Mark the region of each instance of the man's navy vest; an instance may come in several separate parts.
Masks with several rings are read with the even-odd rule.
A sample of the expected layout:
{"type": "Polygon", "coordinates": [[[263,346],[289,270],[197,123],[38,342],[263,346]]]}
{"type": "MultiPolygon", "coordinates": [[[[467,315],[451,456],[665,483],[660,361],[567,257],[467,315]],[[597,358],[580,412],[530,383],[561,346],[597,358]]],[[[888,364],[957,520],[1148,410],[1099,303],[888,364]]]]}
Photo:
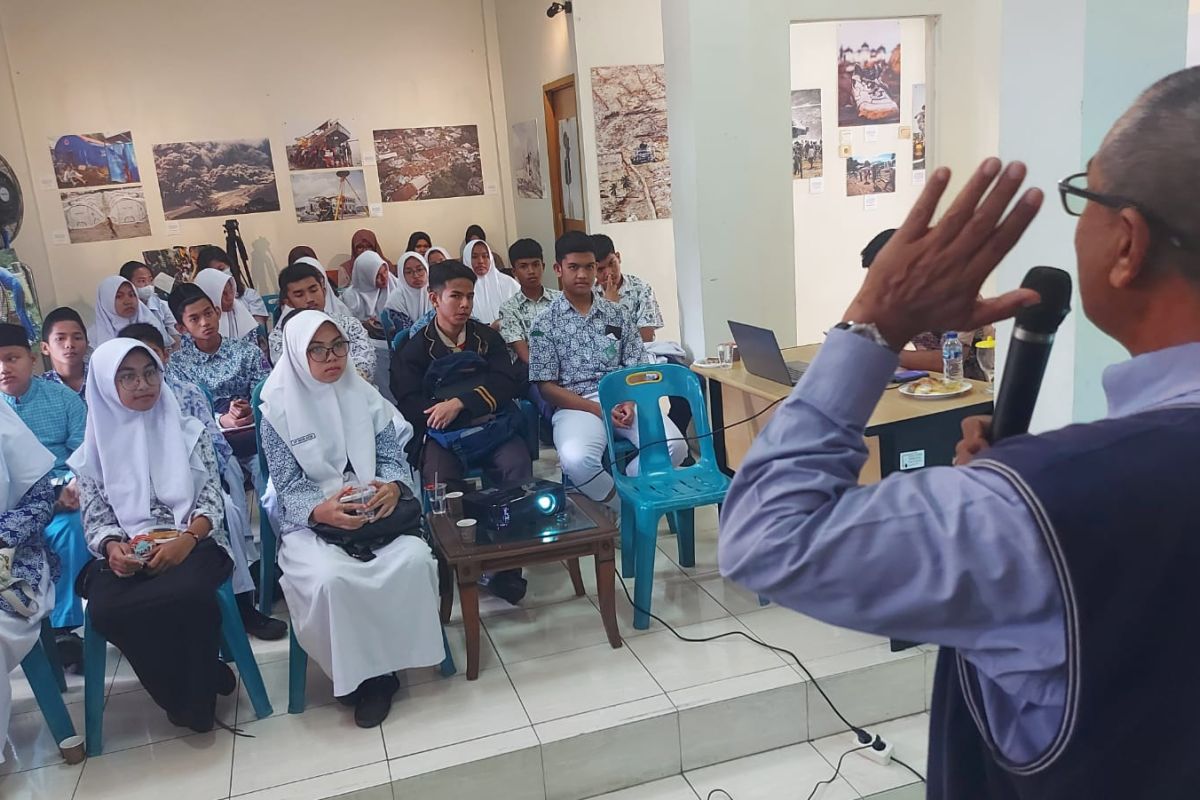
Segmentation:
{"type": "Polygon", "coordinates": [[[1065,614],[1067,673],[1066,707],[1061,727],[1046,752],[1028,764],[1014,764],[1000,753],[991,736],[974,668],[950,649],[941,650],[936,674],[931,719],[928,798],[934,800],[1066,800],[1200,798],[1200,601],[1196,589],[1200,584],[1200,407],[1178,407],[1066,428],[1046,435],[1017,437],[992,447],[972,468],[993,469],[1005,476],[1025,499],[1044,535],[1047,552],[1030,553],[1030,559],[1049,556],[1058,577],[1065,614]]]}

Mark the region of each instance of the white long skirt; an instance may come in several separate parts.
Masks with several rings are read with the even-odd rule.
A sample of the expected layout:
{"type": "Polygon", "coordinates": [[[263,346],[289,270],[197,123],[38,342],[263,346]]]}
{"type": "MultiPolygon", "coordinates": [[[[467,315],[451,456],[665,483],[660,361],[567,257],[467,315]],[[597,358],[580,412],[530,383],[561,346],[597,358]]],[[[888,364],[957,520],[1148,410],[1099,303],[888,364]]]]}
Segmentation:
{"type": "Polygon", "coordinates": [[[49,565],[43,565],[42,580],[38,590],[32,598],[38,605],[38,610],[31,619],[0,611],[0,670],[3,677],[0,681],[0,765],[5,761],[4,751],[7,745],[12,699],[11,674],[32,649],[40,634],[41,620],[53,610],[55,599],[54,585],[49,579],[49,565]]]}
{"type": "Polygon", "coordinates": [[[305,650],[333,680],[335,696],[351,694],[364,680],[402,669],[432,666],[443,661],[436,562],[426,542],[415,536],[401,536],[376,552],[376,558],[369,562],[357,561],[340,548],[324,542],[309,529],[296,529],[282,536],[278,557],[283,574],[281,581],[296,637],[305,650]]]}

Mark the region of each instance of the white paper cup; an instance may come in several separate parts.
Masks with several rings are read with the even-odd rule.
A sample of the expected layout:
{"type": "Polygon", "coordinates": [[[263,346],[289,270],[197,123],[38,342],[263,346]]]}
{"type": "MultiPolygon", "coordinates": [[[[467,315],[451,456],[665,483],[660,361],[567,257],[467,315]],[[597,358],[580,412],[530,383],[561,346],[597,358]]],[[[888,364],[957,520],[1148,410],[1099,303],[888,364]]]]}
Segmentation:
{"type": "Polygon", "coordinates": [[[463,503],[464,493],[460,491],[446,493],[445,497],[446,505],[449,513],[452,517],[459,518],[463,515],[463,503]]]}
{"type": "Polygon", "coordinates": [[[461,542],[465,544],[474,544],[476,541],[477,521],[474,519],[462,519],[455,522],[458,529],[461,542]]]}
{"type": "Polygon", "coordinates": [[[65,739],[59,743],[60,752],[64,759],[68,765],[73,765],[81,763],[85,756],[84,737],[80,736],[73,736],[65,739]]]}

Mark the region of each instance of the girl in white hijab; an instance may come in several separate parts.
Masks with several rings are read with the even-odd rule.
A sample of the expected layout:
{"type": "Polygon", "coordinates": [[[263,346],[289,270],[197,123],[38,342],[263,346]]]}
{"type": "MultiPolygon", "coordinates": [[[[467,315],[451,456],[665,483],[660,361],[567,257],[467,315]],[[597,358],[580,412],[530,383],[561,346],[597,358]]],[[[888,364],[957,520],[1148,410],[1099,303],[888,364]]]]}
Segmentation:
{"type": "Polygon", "coordinates": [[[232,276],[220,270],[210,268],[202,270],[195,275],[194,283],[202,289],[221,314],[219,331],[222,336],[236,339],[257,335],[258,323],[244,302],[236,297],[236,282],[232,276]]]}
{"type": "Polygon", "coordinates": [[[407,251],[398,261],[402,279],[389,298],[385,308],[389,311],[394,311],[407,317],[410,321],[408,327],[417,321],[432,308],[428,285],[428,264],[424,256],[415,251],[407,251]]]}
{"type": "Polygon", "coordinates": [[[203,732],[213,728],[216,694],[230,694],[237,687],[232,671],[219,660],[220,616],[215,591],[231,574],[232,565],[222,524],[224,505],[214,448],[202,422],[182,414],[172,391],[163,391],[162,363],[138,340],[118,338],[99,346],[92,356],[87,382],[89,413],[84,442],[67,462],[78,476],[84,527],[95,560],[86,567],[78,580],[94,627],[123,653],[149,694],[175,725],[203,732]],[[135,538],[153,533],[153,548],[143,555],[135,538]]]}
{"type": "MultiPolygon", "coordinates": [[[[353,316],[361,322],[366,329],[377,351],[386,351],[389,345],[384,327],[381,321],[390,296],[398,287],[398,281],[391,272],[387,261],[374,250],[364,250],[354,261],[352,269],[351,286],[345,290],[341,298],[353,316]]],[[[374,385],[389,402],[394,402],[390,388],[390,360],[385,352],[378,354],[374,376],[374,385]]]]}
{"type": "Polygon", "coordinates": [[[445,248],[438,246],[431,246],[425,255],[429,267],[442,261],[452,259],[452,254],[445,248]]]}
{"type": "Polygon", "coordinates": [[[97,346],[117,337],[118,332],[129,324],[144,323],[151,324],[163,334],[165,338],[169,338],[160,319],[144,304],[139,300],[134,284],[119,275],[112,275],[103,279],[97,289],[95,308],[95,323],[89,338],[90,345],[97,346]]]}
{"type": "Polygon", "coordinates": [[[53,516],[54,494],[48,474],[56,459],[41,443],[7,403],[0,403],[0,547],[12,560],[9,574],[22,583],[0,595],[0,749],[0,764],[4,763],[4,752],[11,711],[11,687],[9,675],[28,654],[39,637],[41,621],[54,607],[53,576],[47,555],[48,550],[43,531],[53,516]]]}
{"type": "Polygon", "coordinates": [[[376,558],[364,563],[318,537],[310,528],[317,522],[348,530],[362,526],[364,506],[344,503],[343,498],[357,486],[371,485],[377,492],[367,507],[386,517],[395,507],[408,474],[393,422],[393,408],[347,364],[348,345],[345,334],[329,316],[312,309],[293,314],[285,328],[285,350],[262,390],[262,444],[276,501],[274,512],[282,538],[277,558],[284,574],[281,581],[298,642],[333,680],[335,694],[354,704],[356,721],[362,728],[378,725],[387,715],[399,683],[393,671],[437,664],[444,658],[439,622],[436,563],[427,544],[419,537],[405,535],[374,551],[376,558]]]}
{"type": "Polygon", "coordinates": [[[500,272],[496,267],[491,250],[485,241],[475,238],[465,246],[463,253],[463,262],[472,268],[477,276],[474,306],[472,317],[491,326],[499,320],[499,310],[503,302],[519,292],[521,287],[514,279],[500,272]]]}

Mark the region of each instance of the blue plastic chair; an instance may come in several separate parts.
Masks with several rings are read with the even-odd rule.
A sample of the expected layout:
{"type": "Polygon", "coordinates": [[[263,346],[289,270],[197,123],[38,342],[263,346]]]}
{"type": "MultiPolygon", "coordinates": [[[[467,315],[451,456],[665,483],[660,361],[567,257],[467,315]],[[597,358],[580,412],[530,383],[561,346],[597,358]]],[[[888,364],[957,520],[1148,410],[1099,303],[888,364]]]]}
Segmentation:
{"type": "MultiPolygon", "coordinates": [[[[221,615],[221,629],[222,651],[230,655],[237,665],[240,679],[247,691],[258,719],[270,716],[273,712],[263,680],[243,626],[233,591],[231,582],[228,578],[217,590],[217,599],[221,615]]],[[[86,746],[89,757],[102,754],[102,733],[105,690],[106,640],[93,628],[90,614],[85,610],[84,657],[86,746]]]]}
{"type": "Polygon", "coordinates": [[[622,504],[622,575],[626,573],[629,549],[634,553],[634,628],[646,629],[649,625],[658,522],[663,515],[674,515],[680,566],[694,566],[694,508],[723,503],[731,480],[718,468],[708,417],[698,377],[685,367],[672,364],[635,366],[609,374],[599,382],[599,397],[608,438],[610,458],[617,464],[618,445],[611,418],[612,407],[630,400],[636,404],[640,451],[640,476],[631,477],[614,468],[614,479],[622,504]],[[681,397],[690,403],[701,457],[693,466],[676,468],[671,462],[659,400],[664,397],[681,397]]]}
{"type": "Polygon", "coordinates": [[[43,620],[40,635],[34,646],[21,662],[21,666],[49,729],[58,744],[77,734],[61,695],[66,689],[65,677],[48,620],[43,620]]]}
{"type": "Polygon", "coordinates": [[[260,296],[268,312],[268,317],[274,320],[278,319],[280,303],[280,294],[269,294],[260,296]]]}
{"type": "Polygon", "coordinates": [[[406,329],[397,331],[394,336],[390,338],[390,352],[397,352],[403,345],[407,339],[409,331],[406,329]]]}
{"type": "MultiPolygon", "coordinates": [[[[277,541],[266,510],[259,499],[261,568],[260,583],[260,612],[269,615],[273,600],[274,574],[277,557],[277,541]]],[[[290,626],[289,657],[289,698],[288,713],[293,714],[303,713],[306,704],[305,699],[308,657],[296,638],[294,626],[290,626]]],[[[259,463],[264,487],[269,478],[269,471],[261,441],[261,392],[265,379],[255,387],[252,395],[259,463]]],[[[444,659],[440,667],[441,675],[449,677],[457,672],[446,634],[443,628],[444,659]]]]}

